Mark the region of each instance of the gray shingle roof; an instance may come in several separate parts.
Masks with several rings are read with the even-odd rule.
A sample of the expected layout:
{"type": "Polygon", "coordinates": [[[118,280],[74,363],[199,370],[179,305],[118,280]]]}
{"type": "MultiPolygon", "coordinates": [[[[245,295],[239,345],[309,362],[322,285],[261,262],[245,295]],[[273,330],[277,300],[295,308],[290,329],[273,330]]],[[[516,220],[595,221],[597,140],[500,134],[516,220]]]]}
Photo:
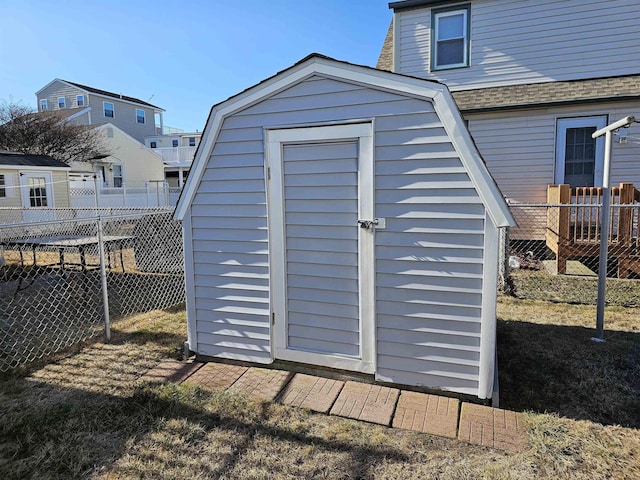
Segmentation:
{"type": "Polygon", "coordinates": [[[393,67],[393,18],[392,18],[384,41],[378,61],[376,67],[382,70],[392,71],[393,67]]]}
{"type": "Polygon", "coordinates": [[[102,90],[92,87],[69,81],[65,80],[63,81],[86,91],[97,94],[110,97],[117,99],[120,99],[139,104],[145,106],[153,108],[162,110],[161,108],[136,98],[110,92],[102,90]]]}
{"type": "Polygon", "coordinates": [[[616,101],[640,98],[640,74],[628,76],[527,84],[485,88],[451,92],[460,110],[464,112],[483,111],[532,107],[605,101],[616,101]]]}
{"type": "Polygon", "coordinates": [[[50,156],[46,155],[25,154],[14,152],[0,151],[0,165],[23,166],[54,167],[60,168],[61,167],[68,167],[68,165],[61,161],[57,160],[50,156]]]}

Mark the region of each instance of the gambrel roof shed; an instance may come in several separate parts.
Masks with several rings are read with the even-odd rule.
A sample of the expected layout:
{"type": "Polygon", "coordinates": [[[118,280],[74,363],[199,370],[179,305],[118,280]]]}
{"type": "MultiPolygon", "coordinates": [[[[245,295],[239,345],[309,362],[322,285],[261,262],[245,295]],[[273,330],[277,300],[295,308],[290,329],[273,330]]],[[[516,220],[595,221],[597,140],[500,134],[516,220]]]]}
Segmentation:
{"type": "Polygon", "coordinates": [[[264,363],[290,361],[374,375],[378,381],[448,390],[488,398],[492,393],[495,365],[495,313],[499,228],[514,224],[507,205],[485,167],[446,86],[436,83],[352,64],[313,54],[286,70],[213,107],[174,218],[184,222],[189,347],[200,355],[264,363]]]}

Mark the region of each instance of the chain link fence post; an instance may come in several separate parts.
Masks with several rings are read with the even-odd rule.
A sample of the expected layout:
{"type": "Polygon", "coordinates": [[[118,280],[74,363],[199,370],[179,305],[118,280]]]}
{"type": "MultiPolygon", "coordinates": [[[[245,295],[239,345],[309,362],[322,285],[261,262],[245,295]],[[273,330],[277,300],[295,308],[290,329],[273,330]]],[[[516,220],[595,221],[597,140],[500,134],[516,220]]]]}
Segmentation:
{"type": "Polygon", "coordinates": [[[109,299],[106,268],[105,255],[105,251],[102,216],[99,216],[97,220],[97,231],[100,266],[101,285],[103,305],[104,323],[104,329],[105,339],[108,343],[111,339],[110,315],[109,310],[109,299]]]}

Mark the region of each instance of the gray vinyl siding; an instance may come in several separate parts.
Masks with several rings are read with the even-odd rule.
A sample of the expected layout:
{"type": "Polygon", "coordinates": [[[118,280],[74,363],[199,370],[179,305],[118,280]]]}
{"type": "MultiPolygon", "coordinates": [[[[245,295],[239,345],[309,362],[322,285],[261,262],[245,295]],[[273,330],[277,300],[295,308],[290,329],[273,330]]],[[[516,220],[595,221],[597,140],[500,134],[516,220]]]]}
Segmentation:
{"type": "Polygon", "coordinates": [[[445,83],[453,90],[494,86],[622,75],[637,73],[640,56],[637,37],[640,14],[640,2],[633,0],[612,0],[605,2],[593,0],[540,0],[524,2],[520,0],[471,0],[471,36],[470,67],[430,72],[431,9],[427,8],[397,12],[394,18],[396,45],[395,72],[434,79],[445,83]]]}
{"type": "MultiPolygon", "coordinates": [[[[264,172],[263,127],[375,119],[376,216],[386,218],[386,229],[376,232],[377,373],[379,380],[443,388],[475,395],[478,384],[485,210],[431,103],[331,79],[315,76],[225,119],[191,207],[195,280],[195,303],[199,353],[266,362],[270,359],[269,324],[269,264],[264,172]]],[[[326,215],[341,214],[339,202],[325,202],[326,215]]],[[[326,245],[341,239],[325,239],[326,245]]]]}
{"type": "Polygon", "coordinates": [[[90,115],[84,115],[74,120],[76,124],[95,124],[112,123],[137,140],[144,144],[144,136],[156,135],[154,110],[151,108],[122,101],[116,98],[87,93],[78,88],[59,81],[55,81],[37,95],[37,105],[40,110],[40,99],[47,99],[48,105],[48,110],[58,110],[58,97],[65,97],[66,109],[77,108],[76,95],[85,95],[85,107],[91,107],[90,115]],[[104,117],[103,101],[114,103],[114,117],[104,117]],[[136,109],[145,110],[145,124],[138,124],[136,120],[136,109]]]}
{"type": "MultiPolygon", "coordinates": [[[[557,119],[590,116],[608,116],[610,122],[614,121],[629,115],[640,117],[640,102],[622,102],[618,103],[517,111],[507,111],[483,114],[468,115],[470,132],[492,175],[505,196],[519,202],[546,202],[547,185],[555,183],[556,129],[557,119]]],[[[640,186],[640,142],[640,124],[634,124],[628,129],[629,141],[625,144],[618,143],[615,136],[612,145],[611,184],[616,185],[622,182],[630,182],[640,186]]]]}
{"type": "Polygon", "coordinates": [[[137,105],[121,101],[116,98],[100,96],[93,94],[88,94],[88,104],[91,108],[91,118],[93,124],[100,124],[108,122],[113,124],[140,142],[144,144],[144,137],[156,134],[155,125],[154,112],[152,108],[137,105]],[[114,107],[114,117],[104,117],[103,101],[113,103],[114,107]],[[145,124],[138,124],[136,120],[136,109],[140,109],[145,111],[145,124]]]}
{"type": "Polygon", "coordinates": [[[49,111],[58,110],[58,97],[64,97],[66,106],[65,109],[75,108],[77,107],[76,96],[84,93],[80,89],[59,81],[55,81],[45,89],[40,92],[37,96],[37,107],[40,111],[40,100],[45,99],[47,100],[49,111]]]}
{"type": "Polygon", "coordinates": [[[358,146],[356,141],[310,145],[288,145],[283,148],[285,227],[286,235],[288,348],[358,357],[360,353],[358,279],[358,231],[356,227],[358,218],[358,146]],[[333,198],[339,213],[327,214],[326,198],[333,198]]]}

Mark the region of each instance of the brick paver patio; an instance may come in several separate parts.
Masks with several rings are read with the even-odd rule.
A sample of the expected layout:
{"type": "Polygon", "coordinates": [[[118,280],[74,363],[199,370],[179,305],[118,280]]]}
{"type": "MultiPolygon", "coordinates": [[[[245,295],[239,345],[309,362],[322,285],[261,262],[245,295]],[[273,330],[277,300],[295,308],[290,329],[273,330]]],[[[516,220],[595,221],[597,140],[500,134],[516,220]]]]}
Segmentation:
{"type": "Polygon", "coordinates": [[[229,388],[229,391],[255,396],[264,400],[271,401],[275,400],[278,395],[294,374],[286,371],[259,368],[251,367],[229,388]]]}
{"type": "Polygon", "coordinates": [[[288,405],[310,409],[318,412],[327,413],[337,398],[344,385],[344,382],[315,376],[297,373],[294,377],[284,389],[282,395],[282,402],[288,405]]]}
{"type": "Polygon", "coordinates": [[[520,413],[463,402],[457,399],[350,381],[344,382],[310,375],[279,370],[231,365],[213,362],[207,363],[185,363],[172,360],[165,360],[138,379],[144,381],[181,383],[186,380],[212,390],[226,390],[255,396],[268,401],[281,400],[284,404],[339,416],[441,436],[458,439],[473,444],[515,452],[520,450],[526,445],[527,435],[523,425],[523,417],[520,413]]]}
{"type": "Polygon", "coordinates": [[[460,400],[457,399],[402,390],[393,420],[393,427],[407,429],[452,438],[456,438],[460,400]]]}
{"type": "Polygon", "coordinates": [[[196,371],[204,364],[200,363],[186,363],[175,360],[164,360],[140,377],[139,381],[164,383],[167,382],[179,383],[196,371]]]}
{"type": "Polygon", "coordinates": [[[331,410],[331,414],[390,426],[392,417],[400,391],[397,389],[375,385],[365,384],[349,381],[345,385],[331,410]]]}
{"type": "Polygon", "coordinates": [[[224,390],[228,388],[232,385],[247,371],[248,367],[246,367],[211,362],[206,364],[186,379],[186,381],[197,384],[204,388],[211,390],[224,390]]]}
{"type": "Polygon", "coordinates": [[[511,451],[519,451],[526,442],[526,435],[522,423],[522,414],[505,410],[467,403],[463,403],[460,418],[458,438],[466,442],[511,451]]]}

